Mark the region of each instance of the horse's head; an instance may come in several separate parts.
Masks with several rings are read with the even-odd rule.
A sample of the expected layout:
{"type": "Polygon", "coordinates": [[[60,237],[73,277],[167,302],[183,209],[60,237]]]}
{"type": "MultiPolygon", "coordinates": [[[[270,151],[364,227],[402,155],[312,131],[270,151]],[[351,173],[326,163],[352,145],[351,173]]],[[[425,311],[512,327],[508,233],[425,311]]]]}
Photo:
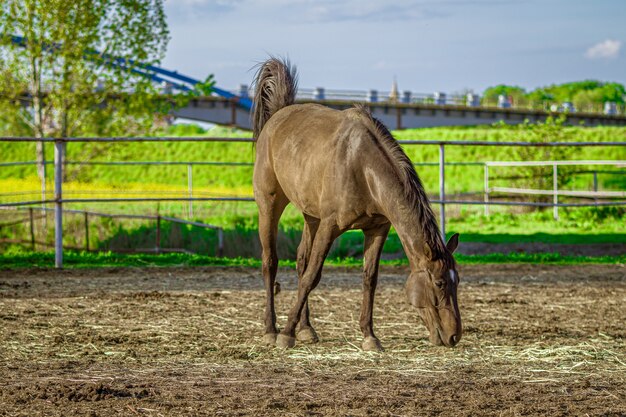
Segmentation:
{"type": "MultiPolygon", "coordinates": [[[[420,316],[430,332],[430,340],[433,344],[451,347],[458,343],[462,334],[462,325],[457,300],[457,289],[459,282],[459,277],[455,266],[451,266],[440,259],[425,259],[420,265],[419,269],[412,271],[406,283],[406,290],[409,302],[417,308],[420,316]]],[[[458,247],[458,234],[454,234],[446,245],[451,254],[458,247]]]]}

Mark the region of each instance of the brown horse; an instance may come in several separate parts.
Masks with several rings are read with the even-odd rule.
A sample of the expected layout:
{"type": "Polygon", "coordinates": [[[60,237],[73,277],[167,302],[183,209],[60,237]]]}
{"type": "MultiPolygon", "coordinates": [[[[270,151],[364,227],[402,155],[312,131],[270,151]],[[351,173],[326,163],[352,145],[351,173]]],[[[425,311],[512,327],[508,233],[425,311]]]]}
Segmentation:
{"type": "Polygon", "coordinates": [[[415,306],[429,330],[431,343],[453,347],[461,339],[462,329],[457,300],[458,275],[452,253],[458,245],[458,235],[454,235],[446,245],[443,241],[427,196],[411,162],[387,129],[362,106],[341,111],[316,104],[294,104],[297,83],[295,69],[287,61],[271,58],[260,66],[256,75],[253,120],[256,154],[253,182],[255,199],[259,210],[259,232],[262,249],[262,270],[266,292],[265,329],[264,342],[285,348],[294,346],[296,339],[296,327],[300,321],[298,340],[318,341],[309,319],[308,296],[320,280],[323,263],[334,240],[346,230],[362,229],[365,235],[364,252],[363,295],[360,318],[364,350],[383,350],[373,331],[372,316],[380,256],[391,225],[396,229],[409,260],[411,272],[406,283],[406,291],[410,303],[415,306]],[[274,305],[274,287],[278,263],[276,241],[279,220],[285,208],[291,202],[303,213],[305,221],[302,240],[298,248],[297,267],[299,281],[297,301],[289,313],[286,327],[278,335],[274,305]]]}

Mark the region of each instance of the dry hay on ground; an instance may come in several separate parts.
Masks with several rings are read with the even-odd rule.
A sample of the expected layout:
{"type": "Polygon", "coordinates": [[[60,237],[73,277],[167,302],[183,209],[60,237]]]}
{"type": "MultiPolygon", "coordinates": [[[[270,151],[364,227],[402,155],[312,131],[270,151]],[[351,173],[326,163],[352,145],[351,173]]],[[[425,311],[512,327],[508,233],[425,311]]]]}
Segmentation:
{"type": "MultiPolygon", "coordinates": [[[[471,415],[626,415],[625,270],[622,266],[574,266],[486,265],[463,267],[460,303],[466,332],[458,348],[450,349],[431,346],[414,310],[405,303],[402,286],[407,272],[399,269],[383,270],[375,310],[375,324],[386,351],[382,354],[361,352],[357,319],[361,297],[359,270],[328,269],[318,289],[313,293],[311,305],[315,325],[322,339],[318,345],[299,345],[293,350],[281,351],[260,345],[263,293],[258,271],[249,269],[134,269],[57,272],[53,271],[0,271],[0,414],[17,415],[471,415]]],[[[284,323],[286,312],[294,298],[294,271],[284,270],[278,274],[284,291],[278,296],[279,324],[284,323]]]]}

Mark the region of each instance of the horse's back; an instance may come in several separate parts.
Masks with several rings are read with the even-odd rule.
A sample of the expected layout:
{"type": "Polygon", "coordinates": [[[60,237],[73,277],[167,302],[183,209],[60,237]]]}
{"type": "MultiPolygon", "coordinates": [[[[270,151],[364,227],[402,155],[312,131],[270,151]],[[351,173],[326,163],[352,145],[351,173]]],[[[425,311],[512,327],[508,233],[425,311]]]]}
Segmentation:
{"type": "Polygon", "coordinates": [[[373,139],[364,121],[362,111],[358,109],[351,109],[340,111],[316,104],[300,104],[287,107],[276,113],[267,123],[257,141],[257,166],[255,170],[255,188],[280,186],[280,190],[276,190],[284,193],[290,201],[306,214],[319,218],[324,216],[324,211],[342,211],[346,205],[349,211],[360,210],[366,211],[371,209],[369,199],[362,191],[368,188],[363,171],[367,163],[372,161],[372,152],[376,152],[375,146],[371,146],[373,139]]]}
{"type": "Polygon", "coordinates": [[[322,144],[336,141],[334,134],[346,120],[346,113],[352,112],[352,108],[347,112],[312,103],[298,104],[281,109],[269,121],[263,131],[259,140],[263,140],[263,136],[268,136],[267,140],[271,141],[273,149],[279,149],[284,141],[289,141],[288,146],[296,144],[303,149],[309,146],[317,148],[322,144]]]}

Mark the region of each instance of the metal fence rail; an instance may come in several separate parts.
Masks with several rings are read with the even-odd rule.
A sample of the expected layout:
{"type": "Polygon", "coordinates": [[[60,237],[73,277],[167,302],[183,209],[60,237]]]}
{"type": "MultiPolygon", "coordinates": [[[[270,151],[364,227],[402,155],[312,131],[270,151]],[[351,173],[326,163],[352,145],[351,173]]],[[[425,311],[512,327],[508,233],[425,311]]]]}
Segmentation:
{"type": "MultiPolygon", "coordinates": [[[[66,147],[68,143],[94,142],[107,143],[152,142],[214,142],[251,143],[255,141],[250,138],[157,137],[63,138],[0,137],[0,142],[43,142],[54,143],[54,199],[50,200],[45,199],[8,203],[0,203],[0,207],[15,207],[48,204],[54,203],[55,223],[55,267],[61,268],[63,263],[62,227],[63,223],[63,203],[97,203],[167,201],[253,201],[253,197],[196,197],[190,196],[186,198],[167,197],[161,198],[63,198],[63,173],[66,147]]],[[[560,203],[556,197],[552,203],[495,201],[447,200],[445,194],[445,165],[451,165],[445,162],[445,146],[530,147],[560,147],[564,146],[589,147],[621,147],[626,146],[626,142],[621,141],[607,142],[511,142],[465,141],[418,140],[402,140],[398,142],[402,145],[438,146],[439,150],[439,189],[439,198],[431,202],[440,205],[440,225],[444,240],[446,235],[445,206],[450,204],[459,205],[552,207],[556,210],[560,207],[616,206],[626,205],[626,201],[597,201],[586,203],[560,203]]]]}
{"type": "MultiPolygon", "coordinates": [[[[594,178],[594,191],[583,191],[559,190],[558,185],[558,166],[565,166],[595,165],[600,166],[614,166],[620,168],[626,167],[626,161],[620,160],[567,160],[563,161],[489,161],[484,163],[484,201],[489,202],[490,192],[498,192],[512,194],[543,195],[549,195],[553,196],[553,216],[555,220],[559,218],[559,196],[598,198],[626,198],[626,192],[622,191],[603,191],[601,192],[597,190],[597,172],[593,172],[594,178]],[[489,167],[540,167],[545,166],[552,167],[552,190],[528,189],[509,187],[489,187],[489,167]]],[[[485,214],[489,215],[489,205],[485,205],[485,214]]]]}
{"type": "MultiPolygon", "coordinates": [[[[248,198],[232,197],[209,197],[205,200],[202,197],[194,198],[193,176],[193,168],[196,166],[217,166],[240,167],[251,167],[255,164],[251,162],[208,161],[93,161],[76,161],[64,160],[64,166],[76,165],[83,166],[187,166],[187,188],[188,214],[189,218],[193,217],[193,203],[194,201],[252,201],[252,197],[248,198]]],[[[19,162],[12,162],[0,163],[0,168],[4,167],[19,166],[34,166],[38,164],[36,161],[21,161],[19,162]]],[[[446,162],[446,166],[484,166],[484,162],[446,162]]],[[[33,190],[19,193],[0,193],[0,197],[9,195],[13,196],[22,195],[30,195],[41,192],[33,190]]],[[[108,194],[151,194],[155,191],[145,192],[136,191],[132,192],[127,191],[121,192],[116,192],[108,191],[108,194]]],[[[438,166],[439,162],[415,162],[413,166],[438,166]]],[[[180,192],[168,191],[156,191],[162,193],[178,194],[180,192]]],[[[54,161],[45,161],[44,165],[54,165],[54,161]]],[[[89,192],[81,190],[80,194],[88,194],[89,192]]],[[[66,198],[63,202],[72,202],[66,198]]],[[[119,200],[128,202],[133,200],[119,200]]]]}
{"type": "MultiPolygon", "coordinates": [[[[216,230],[218,239],[216,253],[219,257],[223,254],[224,248],[224,231],[222,227],[217,226],[195,221],[190,221],[169,216],[153,215],[119,214],[114,214],[83,210],[63,209],[63,214],[75,214],[83,216],[85,247],[72,249],[82,249],[86,251],[90,251],[89,240],[89,223],[90,217],[99,217],[115,219],[130,219],[151,220],[155,221],[156,238],[154,248],[138,250],[138,252],[152,252],[159,253],[177,251],[170,248],[163,248],[161,245],[161,221],[168,221],[174,223],[189,225],[202,228],[216,230]]],[[[50,246],[49,244],[35,240],[34,221],[45,217],[46,214],[35,216],[33,210],[39,210],[43,212],[52,211],[56,209],[41,207],[36,208],[28,207],[29,217],[15,221],[6,223],[0,223],[0,228],[4,227],[8,227],[20,224],[28,223],[30,232],[30,241],[11,241],[11,243],[30,243],[33,250],[36,244],[43,246],[50,246]]],[[[23,207],[0,207],[0,209],[9,209],[18,210],[23,207]]]]}

